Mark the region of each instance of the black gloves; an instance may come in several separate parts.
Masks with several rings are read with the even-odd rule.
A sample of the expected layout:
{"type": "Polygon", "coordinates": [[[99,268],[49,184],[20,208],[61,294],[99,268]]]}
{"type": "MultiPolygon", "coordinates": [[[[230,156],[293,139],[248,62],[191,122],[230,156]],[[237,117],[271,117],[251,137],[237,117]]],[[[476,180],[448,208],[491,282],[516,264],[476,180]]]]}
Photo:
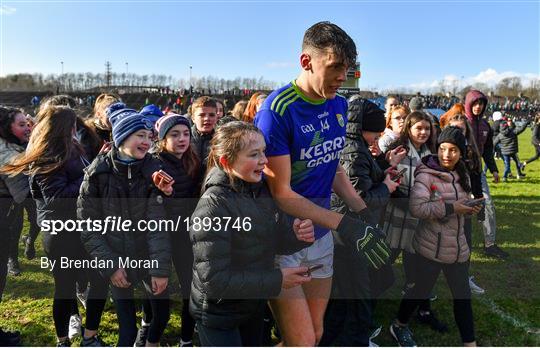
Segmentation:
{"type": "Polygon", "coordinates": [[[390,254],[390,250],[384,241],[385,237],[380,229],[371,225],[367,224],[359,219],[352,218],[348,215],[344,215],[336,231],[339,235],[341,239],[353,248],[358,253],[368,261],[373,268],[377,269],[384,265],[388,261],[390,254]]]}

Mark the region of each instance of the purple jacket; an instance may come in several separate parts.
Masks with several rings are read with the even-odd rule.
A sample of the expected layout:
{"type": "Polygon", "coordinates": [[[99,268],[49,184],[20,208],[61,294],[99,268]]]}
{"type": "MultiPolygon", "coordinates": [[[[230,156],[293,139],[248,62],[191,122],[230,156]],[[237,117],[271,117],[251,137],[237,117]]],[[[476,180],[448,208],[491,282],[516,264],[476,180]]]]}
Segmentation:
{"type": "Polygon", "coordinates": [[[487,98],[483,93],[477,90],[472,90],[467,93],[465,100],[465,112],[473,131],[473,134],[477,143],[478,148],[488,168],[492,173],[498,171],[493,155],[493,131],[487,120],[483,118],[484,113],[487,106],[487,98]],[[484,103],[484,107],[480,114],[475,116],[472,111],[472,105],[478,100],[482,100],[484,103]]]}

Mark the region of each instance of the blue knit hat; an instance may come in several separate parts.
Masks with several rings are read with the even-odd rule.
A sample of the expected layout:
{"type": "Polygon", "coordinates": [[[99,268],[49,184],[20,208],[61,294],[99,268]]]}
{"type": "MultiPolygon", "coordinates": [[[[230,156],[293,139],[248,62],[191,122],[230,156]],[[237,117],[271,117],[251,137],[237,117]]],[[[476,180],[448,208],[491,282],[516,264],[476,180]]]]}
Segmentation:
{"type": "Polygon", "coordinates": [[[106,115],[109,120],[110,117],[115,111],[123,109],[125,109],[128,107],[122,102],[115,102],[107,107],[105,110],[106,115]]]}
{"type": "Polygon", "coordinates": [[[161,117],[164,116],[163,112],[157,106],[153,104],[149,104],[144,107],[140,110],[140,113],[145,116],[149,119],[154,123],[161,117]]]}
{"type": "Polygon", "coordinates": [[[147,118],[136,111],[136,110],[124,108],[117,110],[110,114],[109,119],[112,125],[112,136],[115,146],[119,147],[122,143],[128,137],[135,132],[142,129],[149,130],[153,130],[153,123],[147,118]]]}

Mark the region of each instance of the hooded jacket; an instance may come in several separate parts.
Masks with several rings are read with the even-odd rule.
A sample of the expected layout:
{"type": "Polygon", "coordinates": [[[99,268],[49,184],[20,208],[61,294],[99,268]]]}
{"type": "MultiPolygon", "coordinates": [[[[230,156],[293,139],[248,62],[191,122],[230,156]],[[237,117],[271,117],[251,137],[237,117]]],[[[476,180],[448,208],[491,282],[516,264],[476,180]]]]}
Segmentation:
{"type": "Polygon", "coordinates": [[[289,254],[297,251],[306,246],[297,244],[291,225],[279,211],[273,200],[265,183],[253,184],[238,180],[232,185],[228,175],[221,168],[214,167],[209,171],[203,187],[204,191],[191,218],[190,236],[193,244],[194,262],[190,304],[190,310],[194,318],[201,321],[205,326],[223,329],[236,327],[250,318],[265,307],[267,299],[277,296],[281,291],[282,275],[279,269],[274,268],[274,258],[276,254],[289,254]],[[197,228],[195,221],[209,218],[213,221],[211,228],[197,228]],[[231,220],[227,228],[225,218],[231,220]],[[241,222],[249,221],[249,226],[241,222]],[[240,223],[235,225],[238,218],[240,223]]]}
{"type": "Polygon", "coordinates": [[[487,120],[483,118],[483,116],[487,106],[487,97],[481,92],[477,90],[472,90],[467,93],[464,106],[467,118],[472,128],[473,132],[479,151],[483,158],[486,165],[491,172],[498,172],[497,166],[494,159],[493,148],[493,131],[487,120]],[[483,101],[484,107],[479,115],[473,115],[472,106],[478,100],[483,101]]]}
{"type": "Polygon", "coordinates": [[[459,199],[468,198],[467,194],[458,182],[459,176],[456,171],[448,171],[440,166],[436,155],[431,155],[424,158],[415,173],[415,182],[411,192],[410,201],[410,211],[413,216],[421,220],[413,240],[413,246],[417,253],[431,260],[447,264],[468,261],[470,254],[464,231],[464,216],[455,214],[453,210],[453,203],[459,199]]]}
{"type": "MultiPolygon", "coordinates": [[[[384,207],[387,205],[390,198],[390,193],[387,187],[383,182],[385,176],[384,172],[369,151],[369,146],[362,136],[362,128],[363,116],[365,112],[370,112],[369,108],[372,107],[367,101],[356,105],[349,105],[348,120],[346,128],[346,137],[345,146],[341,156],[340,162],[356,191],[359,193],[366,203],[368,212],[361,215],[366,221],[374,225],[378,224],[384,207]]],[[[346,205],[337,195],[333,193],[331,203],[332,209],[343,214],[347,213],[348,209],[346,205]]]]}
{"type": "Polygon", "coordinates": [[[148,153],[142,160],[126,164],[117,159],[117,150],[114,146],[108,153],[99,155],[86,169],[77,203],[77,217],[82,220],[90,219],[104,222],[109,218],[120,218],[124,221],[130,220],[133,228],[129,231],[109,225],[107,230],[88,229],[81,232],[81,238],[85,248],[92,257],[101,260],[112,260],[113,268],[99,269],[105,278],[109,278],[119,267],[119,257],[140,260],[157,260],[159,267],[147,269],[126,269],[130,281],[135,282],[148,274],[157,277],[168,277],[170,272],[170,262],[171,254],[169,238],[169,233],[163,229],[138,229],[139,220],[151,220],[158,221],[164,218],[165,214],[161,192],[154,185],[151,177],[152,173],[160,168],[159,162],[148,153]]]}
{"type": "MultiPolygon", "coordinates": [[[[9,197],[13,198],[16,203],[22,203],[27,197],[29,193],[29,188],[28,175],[20,174],[13,176],[2,174],[0,176],[0,197],[5,198],[9,197]]],[[[17,156],[25,151],[24,147],[20,145],[6,141],[4,138],[0,137],[0,167],[7,164],[17,156]]]]}

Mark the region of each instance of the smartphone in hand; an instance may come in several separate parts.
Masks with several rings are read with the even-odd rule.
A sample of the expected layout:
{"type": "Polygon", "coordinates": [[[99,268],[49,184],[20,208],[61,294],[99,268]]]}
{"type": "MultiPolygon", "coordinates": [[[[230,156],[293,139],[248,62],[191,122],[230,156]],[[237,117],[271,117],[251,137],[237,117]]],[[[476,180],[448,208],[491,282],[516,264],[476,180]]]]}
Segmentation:
{"type": "Polygon", "coordinates": [[[305,274],[305,276],[311,276],[312,272],[314,272],[316,270],[320,269],[325,265],[321,264],[318,264],[314,265],[308,266],[308,270],[305,274]]]}
{"type": "Polygon", "coordinates": [[[159,170],[157,175],[158,175],[159,179],[160,177],[162,181],[164,184],[167,184],[173,181],[173,178],[169,174],[162,170],[159,170]]]}
{"type": "Polygon", "coordinates": [[[485,200],[484,198],[480,198],[478,199],[468,200],[463,203],[465,205],[469,207],[472,207],[485,204],[485,200]]]}
{"type": "Polygon", "coordinates": [[[392,181],[396,182],[403,177],[405,173],[407,170],[407,168],[403,168],[403,169],[399,171],[396,175],[392,176],[391,179],[392,181]]]}

